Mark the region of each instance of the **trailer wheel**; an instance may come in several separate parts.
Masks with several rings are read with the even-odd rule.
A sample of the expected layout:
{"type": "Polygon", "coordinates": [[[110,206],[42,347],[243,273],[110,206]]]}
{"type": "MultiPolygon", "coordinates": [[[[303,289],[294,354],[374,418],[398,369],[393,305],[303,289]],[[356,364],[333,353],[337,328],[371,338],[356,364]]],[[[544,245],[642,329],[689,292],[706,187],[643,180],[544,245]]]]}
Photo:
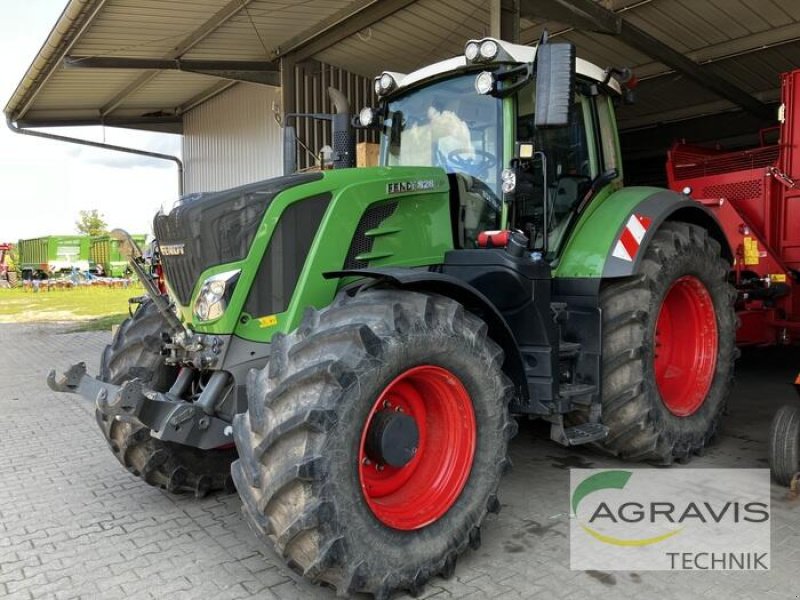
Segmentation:
{"type": "MultiPolygon", "coordinates": [[[[102,432],[115,456],[126,469],[150,485],[175,493],[193,493],[199,498],[214,490],[233,489],[229,466],[237,456],[234,448],[205,450],[159,440],[152,437],[149,429],[109,418],[97,409],[96,418],[102,432]]],[[[115,334],[111,345],[106,347],[101,360],[100,379],[117,385],[137,377],[157,391],[167,391],[177,376],[177,370],[165,364],[160,353],[160,335],[167,325],[154,303],[148,300],[141,304],[133,316],[124,321],[115,334]]]]}
{"type": "Polygon", "coordinates": [[[780,408],[773,419],[770,430],[769,441],[769,463],[771,472],[776,482],[782,485],[789,485],[794,477],[800,470],[800,407],[788,405],[780,408]]]}
{"type": "Polygon", "coordinates": [[[486,335],[486,324],[449,298],[406,291],[367,289],[351,297],[343,293],[328,309],[308,311],[297,332],[274,339],[269,364],[248,381],[249,410],[235,418],[234,435],[240,458],[233,466],[233,479],[243,501],[243,511],[252,528],[296,570],[314,582],[333,585],[341,595],[363,592],[384,598],[398,588],[416,593],[431,576],[452,574],[459,553],[480,543],[480,527],[488,512],[498,511],[497,488],[508,461],[505,450],[517,427],[507,412],[513,388],[501,369],[504,353],[486,335]]]}
{"type": "Polygon", "coordinates": [[[623,458],[669,464],[674,460],[685,461],[701,451],[715,435],[726,403],[736,358],[734,292],[727,282],[729,266],[721,257],[719,244],[702,228],[685,223],[666,222],[656,233],[643,258],[639,275],[623,281],[611,281],[604,284],[600,299],[603,315],[602,420],[610,429],[603,446],[623,458]]]}

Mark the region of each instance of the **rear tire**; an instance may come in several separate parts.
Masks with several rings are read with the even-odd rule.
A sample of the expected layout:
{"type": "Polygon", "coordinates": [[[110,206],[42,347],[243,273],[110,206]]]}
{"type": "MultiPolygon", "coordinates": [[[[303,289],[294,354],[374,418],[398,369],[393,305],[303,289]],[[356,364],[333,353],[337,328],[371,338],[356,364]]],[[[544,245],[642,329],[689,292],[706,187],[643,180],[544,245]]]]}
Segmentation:
{"type": "MultiPolygon", "coordinates": [[[[270,362],[260,373],[252,372],[248,385],[249,410],[235,418],[234,434],[240,457],[233,467],[233,478],[244,504],[243,511],[251,527],[297,571],[314,582],[334,586],[340,595],[364,592],[383,599],[398,588],[418,592],[426,580],[438,574],[452,575],[458,554],[480,543],[480,527],[488,512],[500,510],[497,493],[501,475],[509,463],[506,454],[508,441],[517,430],[506,409],[513,389],[501,369],[503,351],[486,336],[486,325],[450,298],[395,290],[364,290],[351,297],[343,293],[330,307],[320,311],[309,310],[297,332],[273,339],[270,362]],[[415,519],[409,508],[429,506],[427,496],[414,486],[427,454],[421,427],[417,454],[397,472],[419,459],[409,481],[400,485],[411,500],[392,505],[392,495],[375,499],[366,471],[381,465],[362,458],[367,426],[383,396],[397,381],[430,365],[453,376],[441,385],[462,386],[467,391],[478,430],[465,481],[450,503],[441,504],[445,512],[431,521],[415,519]],[[394,518],[371,506],[370,501],[396,509],[405,519],[405,529],[387,525],[394,518]]],[[[437,399],[415,388],[427,411],[429,429],[437,399]]],[[[449,429],[437,434],[449,440],[449,429]]],[[[394,476],[386,464],[387,476],[394,476]]]]}
{"type": "MultiPolygon", "coordinates": [[[[96,409],[97,422],[114,455],[127,470],[150,485],[175,493],[192,493],[199,498],[212,491],[233,489],[230,473],[230,465],[237,458],[234,448],[207,450],[162,441],[152,437],[149,429],[112,419],[96,409]]],[[[155,391],[167,391],[177,376],[177,369],[166,365],[160,353],[162,331],[166,330],[166,322],[152,301],[142,303],[133,316],[124,321],[115,334],[111,345],[105,347],[101,361],[100,380],[118,385],[137,377],[155,391]]]]}
{"type": "Polygon", "coordinates": [[[781,485],[788,486],[800,469],[800,407],[788,405],[780,408],[773,419],[770,430],[769,439],[769,463],[771,472],[775,481],[781,485]]]}
{"type": "Polygon", "coordinates": [[[725,406],[737,353],[735,342],[736,320],[733,303],[735,291],[727,284],[728,264],[721,257],[719,244],[700,227],[680,222],[666,222],[659,227],[643,258],[639,275],[625,280],[606,283],[601,290],[600,303],[603,311],[602,422],[609,427],[609,435],[603,444],[606,449],[626,459],[668,464],[674,460],[685,461],[702,450],[716,434],[725,406]],[[674,333],[671,345],[675,346],[673,355],[659,358],[659,353],[670,352],[670,341],[658,336],[662,309],[669,304],[673,310],[672,328],[677,331],[693,318],[697,327],[697,340],[704,340],[705,346],[696,347],[693,335],[674,333]],[[686,368],[681,363],[686,348],[699,352],[696,369],[686,368]],[[703,305],[697,311],[689,306],[694,302],[703,305]],[[682,378],[687,378],[688,386],[682,385],[682,378]],[[678,297],[670,297],[676,289],[678,297]]]}

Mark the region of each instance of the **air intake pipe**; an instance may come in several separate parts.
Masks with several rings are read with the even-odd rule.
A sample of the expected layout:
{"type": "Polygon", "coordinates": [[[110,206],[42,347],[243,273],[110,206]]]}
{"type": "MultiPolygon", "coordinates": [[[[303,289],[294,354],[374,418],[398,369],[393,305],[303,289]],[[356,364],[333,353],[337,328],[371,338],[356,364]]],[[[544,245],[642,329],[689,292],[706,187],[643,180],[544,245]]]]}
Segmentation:
{"type": "Polygon", "coordinates": [[[296,153],[297,141],[296,127],[288,124],[290,119],[308,118],[318,120],[326,120],[331,122],[333,147],[333,165],[335,169],[355,167],[355,133],[353,128],[349,102],[344,94],[336,88],[328,87],[328,93],[336,112],[332,114],[320,113],[290,113],[285,115],[283,131],[283,149],[284,175],[293,174],[297,169],[296,153]]]}
{"type": "Polygon", "coordinates": [[[332,133],[334,156],[333,164],[335,169],[342,168],[350,168],[355,166],[355,133],[353,128],[349,102],[344,94],[339,90],[333,87],[328,87],[328,93],[336,111],[332,118],[332,133]]]}

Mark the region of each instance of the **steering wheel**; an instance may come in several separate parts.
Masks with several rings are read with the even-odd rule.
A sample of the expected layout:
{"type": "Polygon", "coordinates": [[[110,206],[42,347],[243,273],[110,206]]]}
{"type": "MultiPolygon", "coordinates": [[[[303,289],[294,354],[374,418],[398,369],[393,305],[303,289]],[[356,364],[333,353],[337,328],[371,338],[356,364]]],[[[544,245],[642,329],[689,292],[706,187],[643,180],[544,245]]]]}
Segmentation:
{"type": "Polygon", "coordinates": [[[447,157],[447,161],[457,169],[469,172],[480,172],[487,171],[497,164],[497,158],[492,154],[483,150],[475,149],[471,150],[467,149],[457,149],[448,153],[447,157]],[[474,154],[474,158],[469,156],[474,154]]]}

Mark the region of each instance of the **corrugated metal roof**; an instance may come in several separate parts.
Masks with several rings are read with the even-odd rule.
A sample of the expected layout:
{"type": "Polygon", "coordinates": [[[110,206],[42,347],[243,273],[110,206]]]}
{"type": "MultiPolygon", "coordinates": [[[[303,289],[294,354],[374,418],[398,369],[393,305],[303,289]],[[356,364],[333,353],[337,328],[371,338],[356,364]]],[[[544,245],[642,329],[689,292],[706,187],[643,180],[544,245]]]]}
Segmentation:
{"type": "MultiPolygon", "coordinates": [[[[175,58],[213,60],[269,60],[286,42],[345,11],[368,6],[375,0],[155,0],[72,0],[6,108],[6,113],[31,125],[55,120],[84,121],[157,114],[177,121],[189,102],[219,85],[213,77],[175,71],[156,72],[139,70],[65,69],[61,61],[64,55],[89,57],[175,58]]],[[[603,6],[621,13],[625,20],[704,66],[707,70],[760,99],[772,101],[779,86],[778,73],[800,64],[800,3],[777,0],[595,0],[603,6]]],[[[418,0],[315,55],[319,60],[367,77],[386,69],[405,72],[461,52],[466,39],[489,34],[488,3],[483,0],[418,0]]],[[[674,73],[671,69],[610,35],[575,30],[556,22],[543,22],[523,18],[521,42],[535,43],[544,27],[558,37],[574,42],[581,57],[601,65],[632,66],[640,75],[639,104],[620,111],[620,125],[630,127],[735,108],[731,103],[674,73]]]]}

